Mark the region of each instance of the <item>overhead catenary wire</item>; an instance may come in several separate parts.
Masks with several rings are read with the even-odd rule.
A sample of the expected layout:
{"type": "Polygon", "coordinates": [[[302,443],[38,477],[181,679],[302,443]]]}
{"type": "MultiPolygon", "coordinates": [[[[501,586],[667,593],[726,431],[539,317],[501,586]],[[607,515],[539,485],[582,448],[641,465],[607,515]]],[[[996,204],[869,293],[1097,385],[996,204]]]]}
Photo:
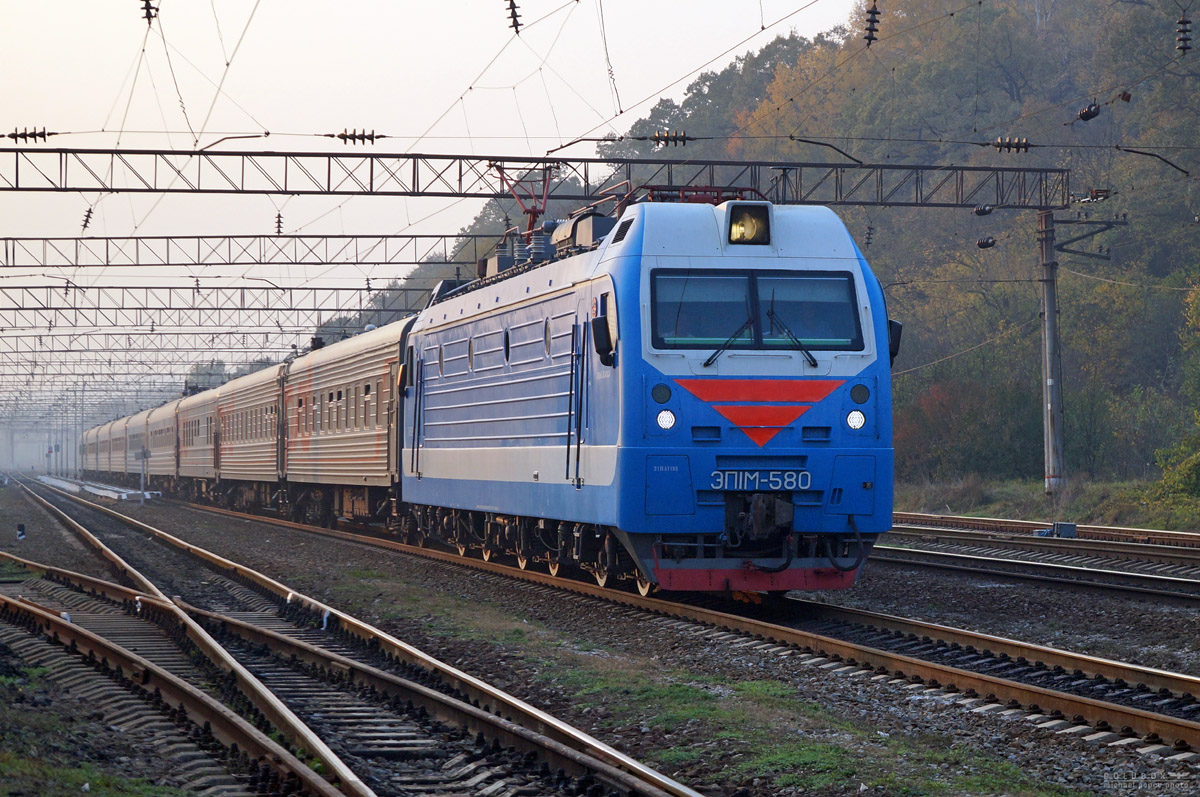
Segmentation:
{"type": "Polygon", "coordinates": [[[192,136],[194,146],[198,143],[198,139],[192,126],[185,103],[173,66],[170,55],[170,50],[167,46],[167,42],[161,14],[155,17],[158,21],[160,41],[162,41],[164,54],[183,118],[192,136]]]}
{"type": "Polygon", "coordinates": [[[995,336],[962,350],[935,360],[892,373],[893,378],[904,376],[917,371],[943,363],[977,350],[1007,337],[1015,332],[1040,322],[1040,317],[1036,316],[1022,323],[1012,326],[995,336]]]}
{"type": "MultiPolygon", "coordinates": [[[[538,55],[523,37],[514,32],[505,42],[453,102],[418,135],[406,145],[409,152],[429,135],[455,108],[460,106],[465,98],[507,50],[514,40],[523,42],[532,52],[538,55]]],[[[578,0],[569,0],[531,22],[521,24],[526,31],[532,29],[566,9],[568,13],[550,45],[550,52],[555,48],[565,27],[578,5],[578,0]]],[[[294,234],[340,210],[356,197],[350,196],[324,212],[292,229],[290,233],[294,234]]],[[[542,79],[553,114],[553,104],[543,75],[542,79]]],[[[549,56],[547,52],[537,70],[539,74],[549,56]]],[[[472,138],[468,130],[467,140],[471,142],[472,138]]],[[[462,106],[465,118],[465,106],[462,106]]]]}
{"type": "Polygon", "coordinates": [[[603,47],[611,92],[618,115],[623,114],[618,87],[608,45],[603,4],[603,0],[596,0],[600,34],[603,47]]]}
{"type": "Polygon", "coordinates": [[[631,111],[660,96],[668,90],[741,47],[768,29],[774,28],[816,4],[820,0],[811,0],[805,4],[770,23],[763,29],[743,38],[714,57],[709,59],[639,100],[619,113],[611,116],[590,128],[580,133],[578,137],[587,137],[603,126],[609,125],[618,118],[631,111]]]}
{"type": "MultiPolygon", "coordinates": [[[[256,0],[245,25],[223,70],[199,131],[195,138],[196,142],[203,136],[217,102],[223,94],[223,86],[233,62],[245,39],[247,34],[262,0],[256,0]]],[[[148,211],[134,225],[132,229],[136,232],[157,209],[167,194],[162,192],[155,200],[148,211]]],[[[178,173],[172,180],[171,185],[174,185],[179,178],[178,173]]]]}

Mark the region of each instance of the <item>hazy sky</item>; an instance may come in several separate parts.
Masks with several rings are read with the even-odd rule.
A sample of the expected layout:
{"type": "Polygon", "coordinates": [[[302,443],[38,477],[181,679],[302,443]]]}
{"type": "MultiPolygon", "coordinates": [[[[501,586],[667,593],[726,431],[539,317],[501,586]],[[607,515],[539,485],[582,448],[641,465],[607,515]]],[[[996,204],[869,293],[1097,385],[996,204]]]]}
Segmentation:
{"type": "MultiPolygon", "coordinates": [[[[720,69],[735,57],[793,29],[810,36],[847,20],[853,0],[606,0],[518,0],[522,35],[512,34],[506,0],[373,1],[249,0],[158,0],[160,19],[148,28],[137,0],[0,0],[0,133],[29,126],[70,133],[39,146],[193,148],[197,136],[202,147],[227,134],[273,133],[270,138],[226,142],[217,148],[264,150],[351,149],[311,135],[361,127],[396,137],[374,146],[373,151],[535,155],[579,136],[623,132],[662,95],[680,98],[695,68],[720,69]],[[605,43],[616,85],[609,82],[605,43]]],[[[274,231],[275,213],[282,208],[285,233],[452,233],[471,220],[479,203],[423,199],[111,195],[99,202],[88,235],[263,234],[274,231]]],[[[78,236],[84,211],[97,196],[0,193],[0,236],[78,236]]],[[[593,154],[588,144],[567,151],[580,156],[593,154]]]]}
{"type": "MultiPolygon", "coordinates": [[[[271,133],[271,137],[223,142],[217,149],[352,151],[349,146],[313,135],[364,127],[394,137],[372,147],[374,152],[429,152],[535,156],[580,136],[623,132],[663,95],[678,99],[699,70],[720,70],[736,57],[794,29],[806,37],[844,23],[854,0],[516,0],[524,26],[518,38],[509,26],[507,0],[340,0],[155,0],[160,17],[148,27],[138,0],[0,0],[0,134],[26,127],[63,133],[39,147],[191,149],[212,144],[223,136],[271,133]]],[[[86,208],[96,206],[87,236],[271,234],[281,210],[285,233],[452,234],[471,221],[481,203],[438,199],[190,195],[96,195],[0,192],[0,237],[78,237],[86,208]]],[[[240,284],[246,275],[267,278],[280,285],[361,286],[365,276],[382,283],[401,275],[395,268],[338,266],[259,269],[235,274],[204,271],[205,287],[240,284]]],[[[192,284],[185,270],[83,270],[55,275],[6,272],[0,290],[20,284],[137,285],[192,284]]],[[[595,153],[589,144],[566,151],[581,158],[595,153]]],[[[36,355],[25,359],[53,368],[54,361],[36,355]]],[[[5,361],[0,374],[25,368],[5,361]]]]}

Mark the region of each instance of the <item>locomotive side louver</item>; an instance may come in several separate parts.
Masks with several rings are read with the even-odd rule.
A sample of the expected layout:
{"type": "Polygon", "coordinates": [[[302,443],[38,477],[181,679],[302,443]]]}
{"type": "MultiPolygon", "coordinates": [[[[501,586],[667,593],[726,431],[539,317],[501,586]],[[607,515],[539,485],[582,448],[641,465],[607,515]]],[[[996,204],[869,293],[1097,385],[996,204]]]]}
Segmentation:
{"type": "Polygon", "coordinates": [[[618,227],[611,242],[614,244],[623,241],[632,225],[634,220],[633,219],[629,219],[622,222],[618,227]]]}

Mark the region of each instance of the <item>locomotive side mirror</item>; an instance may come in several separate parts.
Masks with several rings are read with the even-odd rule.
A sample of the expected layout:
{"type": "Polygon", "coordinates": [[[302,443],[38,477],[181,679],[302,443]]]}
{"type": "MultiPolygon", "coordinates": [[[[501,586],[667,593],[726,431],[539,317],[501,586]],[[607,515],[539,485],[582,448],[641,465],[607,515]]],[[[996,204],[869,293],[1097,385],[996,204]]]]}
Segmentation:
{"type": "Polygon", "coordinates": [[[607,315],[598,315],[590,320],[594,348],[602,364],[610,367],[614,362],[613,345],[608,325],[607,315]]]}
{"type": "Polygon", "coordinates": [[[903,328],[903,324],[895,320],[889,319],[888,326],[890,364],[893,364],[899,352],[903,328]]]}

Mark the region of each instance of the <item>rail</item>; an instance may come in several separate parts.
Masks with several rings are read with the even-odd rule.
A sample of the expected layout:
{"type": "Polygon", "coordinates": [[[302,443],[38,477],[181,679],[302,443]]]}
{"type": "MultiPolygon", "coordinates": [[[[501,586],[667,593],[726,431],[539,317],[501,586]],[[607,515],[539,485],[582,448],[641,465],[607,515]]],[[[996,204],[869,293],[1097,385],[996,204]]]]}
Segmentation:
{"type": "MultiPolygon", "coordinates": [[[[382,631],[322,602],[301,593],[263,574],[215,554],[147,524],[74,495],[59,492],[62,497],[113,518],[189,553],[214,567],[224,571],[290,603],[295,603],[319,614],[326,614],[345,631],[409,664],[413,664],[438,675],[446,683],[464,694],[473,702],[477,700],[517,719],[520,725],[553,741],[639,779],[644,785],[640,793],[652,795],[661,793],[678,797],[703,797],[698,793],[551,715],[433,657],[382,631]]],[[[314,528],[276,519],[277,524],[310,531],[314,528]]],[[[189,624],[196,625],[192,617],[187,617],[189,624]]],[[[175,607],[186,616],[181,607],[175,607]]],[[[79,526],[68,519],[73,527],[79,526]]]]}

